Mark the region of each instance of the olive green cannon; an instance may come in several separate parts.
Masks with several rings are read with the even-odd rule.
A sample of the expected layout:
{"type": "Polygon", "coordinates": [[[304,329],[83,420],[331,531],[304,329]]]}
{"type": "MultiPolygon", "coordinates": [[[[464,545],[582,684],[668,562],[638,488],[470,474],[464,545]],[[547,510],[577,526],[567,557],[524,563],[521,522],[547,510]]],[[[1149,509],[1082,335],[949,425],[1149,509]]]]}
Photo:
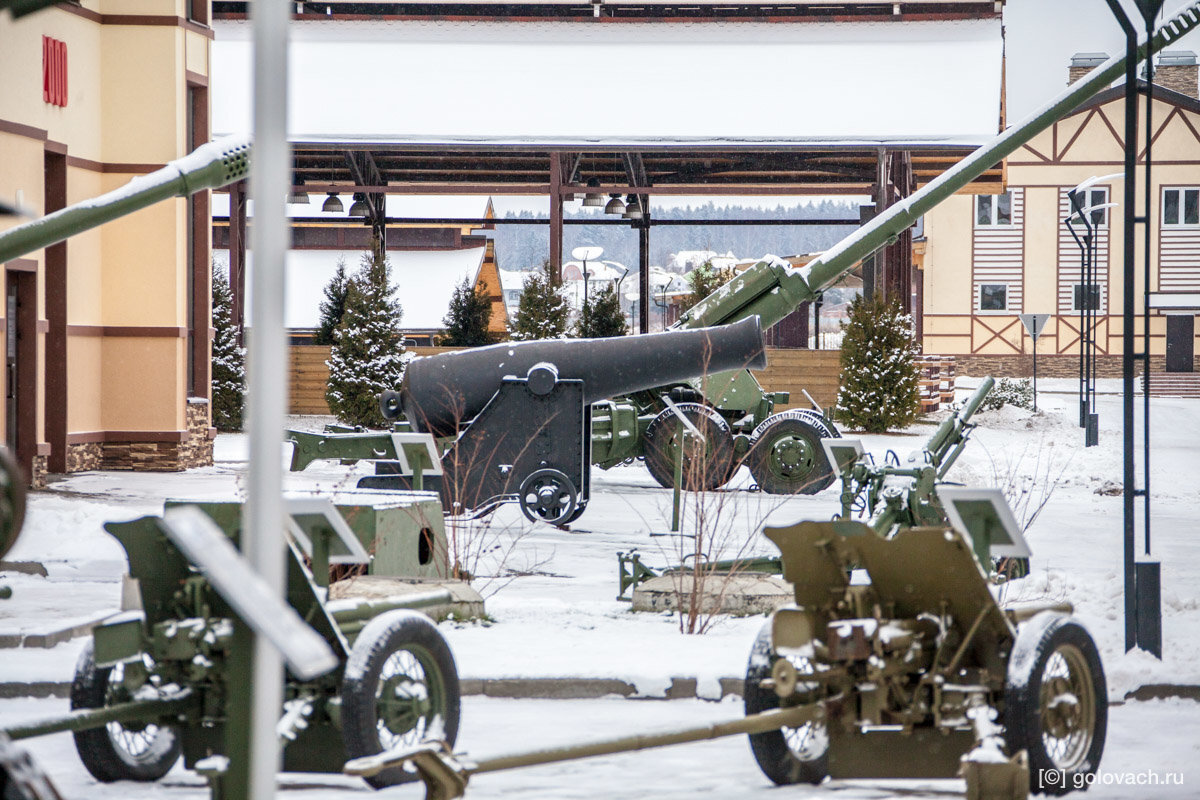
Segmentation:
{"type": "MultiPolygon", "coordinates": [[[[127,610],[96,628],[78,661],[70,697],[71,711],[55,718],[9,727],[5,732],[14,740],[63,731],[73,731],[77,750],[86,769],[99,781],[154,781],[165,775],[182,755],[186,766],[208,776],[217,799],[233,759],[227,759],[226,732],[246,724],[250,629],[268,635],[283,651],[288,669],[278,727],[285,771],[341,772],[344,761],[432,738],[454,742],[458,731],[460,698],[456,665],[450,649],[428,617],[416,610],[449,603],[448,589],[427,589],[397,597],[327,601],[324,585],[309,568],[310,562],[328,573],[330,563],[361,564],[362,546],[332,503],[309,501],[292,510],[284,525],[289,530],[286,602],[274,599],[236,553],[242,506],[234,503],[209,505],[208,513],[193,505],[171,505],[164,514],[106,526],[127,551],[130,567],[127,610]]],[[[374,775],[369,782],[378,788],[414,778],[402,769],[374,775]]]]}
{"type": "Polygon", "coordinates": [[[1030,554],[1000,491],[947,487],[937,483],[962,449],[971,428],[969,420],[991,387],[990,379],[904,464],[874,466],[856,443],[834,438],[828,454],[844,473],[846,518],[858,499],[868,523],[847,518],[766,528],[763,533],[779,550],[783,577],[792,587],[793,603],[776,610],[751,647],[744,684],[745,717],[698,727],[472,760],[437,742],[352,760],[345,772],[367,776],[408,763],[425,780],[428,800],[462,797],[471,776],[491,771],[747,733],[753,754],[763,773],[776,784],[819,783],[826,778],[965,778],[970,800],[1022,800],[1032,792],[1061,793],[1085,784],[1099,766],[1106,734],[1108,690],[1095,642],[1063,601],[1003,607],[992,594],[991,556],[998,552],[1030,554]]]}

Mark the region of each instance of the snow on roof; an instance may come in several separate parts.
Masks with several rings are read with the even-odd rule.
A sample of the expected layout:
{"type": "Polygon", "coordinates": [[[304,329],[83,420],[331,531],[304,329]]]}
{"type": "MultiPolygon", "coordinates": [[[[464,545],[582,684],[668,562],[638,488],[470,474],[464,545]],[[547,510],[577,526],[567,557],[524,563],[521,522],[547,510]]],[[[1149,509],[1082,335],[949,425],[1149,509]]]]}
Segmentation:
{"type": "MultiPolygon", "coordinates": [[[[978,144],[997,133],[1003,33],[999,19],[933,22],[768,24],[622,24],[413,21],[395,22],[298,22],[291,25],[289,131],[294,140],[318,141],[324,137],[438,144],[457,142],[715,142],[731,146],[743,141],[878,143],[882,142],[978,144]],[[926,98],[953,98],[953,102],[925,102],[926,98]]],[[[249,23],[216,20],[211,69],[214,133],[242,132],[250,130],[251,52],[249,23]]]]}
{"type": "MultiPolygon", "coordinates": [[[[395,296],[401,304],[403,312],[401,328],[406,331],[441,329],[453,289],[466,277],[473,282],[477,279],[486,248],[472,248],[467,250],[422,251],[400,250],[388,252],[391,282],[399,288],[395,296]]],[[[319,323],[319,307],[324,295],[324,289],[335,272],[339,259],[344,259],[349,273],[357,272],[365,251],[319,250],[292,250],[287,253],[286,273],[285,327],[298,329],[315,328],[319,323]]],[[[228,251],[214,251],[214,259],[223,266],[228,266],[228,251]]],[[[253,268],[253,253],[247,251],[248,267],[253,268]]],[[[251,291],[252,281],[247,280],[247,293],[251,291]]],[[[247,313],[248,324],[254,324],[247,313]]]]}

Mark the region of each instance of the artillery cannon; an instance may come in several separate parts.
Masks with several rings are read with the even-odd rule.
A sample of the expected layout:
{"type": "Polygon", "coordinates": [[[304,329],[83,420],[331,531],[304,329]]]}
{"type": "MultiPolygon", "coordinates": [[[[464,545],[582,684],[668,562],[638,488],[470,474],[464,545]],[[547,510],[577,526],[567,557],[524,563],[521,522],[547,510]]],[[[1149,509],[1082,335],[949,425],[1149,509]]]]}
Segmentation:
{"type": "MultiPolygon", "coordinates": [[[[325,538],[318,564],[361,562],[362,542],[348,540],[346,523],[332,504],[308,500],[292,509],[286,527],[293,532],[288,544],[286,605],[271,596],[233,549],[241,533],[241,506],[233,502],[168,508],[165,515],[106,525],[128,554],[134,606],[97,627],[80,655],[71,692],[71,712],[55,718],[10,727],[4,732],[13,740],[71,730],[83,765],[99,781],[160,779],[182,755],[187,766],[210,777],[216,798],[235,759],[227,759],[227,732],[247,724],[249,673],[249,629],[263,630],[284,649],[288,667],[278,733],[283,745],[283,770],[339,773],[345,760],[433,737],[453,742],[458,731],[460,694],[454,657],[433,623],[416,609],[447,604],[451,593],[441,588],[393,598],[326,600],[325,581],[311,571],[302,549],[325,538]]],[[[398,769],[369,779],[376,788],[414,779],[414,775],[398,769]]],[[[440,509],[434,499],[416,501],[430,506],[440,525],[440,509]]]]}
{"type": "MultiPolygon", "coordinates": [[[[419,436],[439,438],[441,453],[424,445],[423,466],[414,469],[413,458],[423,450],[411,433],[289,434],[296,443],[292,465],[305,463],[315,454],[328,457],[393,455],[376,462],[376,474],[359,480],[359,487],[373,489],[410,489],[418,475],[423,488],[439,492],[447,513],[487,513],[503,502],[516,500],[528,518],[563,525],[581,516],[590,497],[590,466],[597,441],[610,448],[640,423],[633,414],[619,424],[595,417],[601,399],[707,373],[765,365],[763,341],[757,318],[726,326],[610,339],[514,342],[412,360],[398,391],[382,394],[383,414],[419,436]]],[[[733,454],[718,437],[709,437],[705,458],[733,468],[733,454]]],[[[686,411],[708,412],[701,406],[683,405],[686,411]]],[[[669,438],[660,457],[670,461],[669,438]]]]}
{"type": "Polygon", "coordinates": [[[469,777],[479,773],[746,733],[762,773],[777,784],[819,783],[826,778],[965,778],[971,800],[1022,800],[1031,792],[1062,793],[1087,784],[1102,755],[1108,718],[1104,671],[1094,642],[1063,601],[1002,607],[990,591],[987,558],[1002,533],[1014,549],[1029,555],[1002,498],[975,490],[955,490],[935,486],[966,442],[972,416],[992,385],[989,379],[906,465],[874,466],[854,443],[838,440],[830,459],[842,465],[847,509],[861,492],[872,513],[870,524],[844,519],[765,528],[764,535],[779,548],[784,579],[791,584],[794,603],[777,610],[754,641],[748,660],[744,686],[745,717],[693,728],[473,760],[457,756],[441,743],[426,742],[414,748],[360,758],[345,765],[347,774],[368,775],[410,763],[426,782],[428,800],[463,797],[469,777]]]}

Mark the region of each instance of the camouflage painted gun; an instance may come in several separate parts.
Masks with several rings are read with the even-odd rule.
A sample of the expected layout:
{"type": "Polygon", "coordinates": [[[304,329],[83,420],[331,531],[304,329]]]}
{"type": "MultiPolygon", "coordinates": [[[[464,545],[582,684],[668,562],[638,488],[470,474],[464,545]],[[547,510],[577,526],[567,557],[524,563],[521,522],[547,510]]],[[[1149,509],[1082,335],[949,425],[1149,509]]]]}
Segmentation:
{"type": "MultiPolygon", "coordinates": [[[[443,588],[383,599],[326,601],[325,582],[310,572],[304,550],[314,553],[313,563],[353,562],[354,543],[346,541],[344,517],[328,502],[322,511],[309,500],[288,518],[287,605],[270,612],[270,598],[253,594],[254,574],[239,573],[235,546],[240,532],[241,505],[232,503],[168,508],[166,515],[107,525],[128,553],[135,607],[97,627],[77,663],[68,715],[7,728],[11,740],[71,730],[83,765],[100,781],[160,779],[182,755],[186,765],[209,777],[216,797],[223,797],[222,784],[243,759],[226,759],[226,731],[248,724],[250,675],[249,630],[264,627],[287,647],[310,638],[311,658],[289,658],[284,703],[278,726],[286,771],[340,772],[346,759],[377,753],[432,737],[454,742],[459,724],[459,685],[454,657],[433,623],[415,609],[447,604],[451,594],[443,588]]],[[[398,769],[369,779],[377,788],[413,779],[398,769]]],[[[423,500],[441,522],[436,500],[423,500]]]]}

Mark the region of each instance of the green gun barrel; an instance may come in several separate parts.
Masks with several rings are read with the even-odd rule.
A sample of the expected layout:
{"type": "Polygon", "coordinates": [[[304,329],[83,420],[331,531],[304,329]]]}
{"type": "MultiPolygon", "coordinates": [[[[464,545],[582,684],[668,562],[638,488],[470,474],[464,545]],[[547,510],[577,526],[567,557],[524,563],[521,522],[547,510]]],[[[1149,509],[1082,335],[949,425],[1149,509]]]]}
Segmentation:
{"type": "Polygon", "coordinates": [[[249,137],[228,137],[201,146],[188,155],[171,162],[155,172],[135,178],[122,187],[95,198],[77,203],[40,218],[0,233],[0,263],[17,258],[167,199],[187,196],[203,190],[219,188],[248,177],[251,143],[249,137]]]}

